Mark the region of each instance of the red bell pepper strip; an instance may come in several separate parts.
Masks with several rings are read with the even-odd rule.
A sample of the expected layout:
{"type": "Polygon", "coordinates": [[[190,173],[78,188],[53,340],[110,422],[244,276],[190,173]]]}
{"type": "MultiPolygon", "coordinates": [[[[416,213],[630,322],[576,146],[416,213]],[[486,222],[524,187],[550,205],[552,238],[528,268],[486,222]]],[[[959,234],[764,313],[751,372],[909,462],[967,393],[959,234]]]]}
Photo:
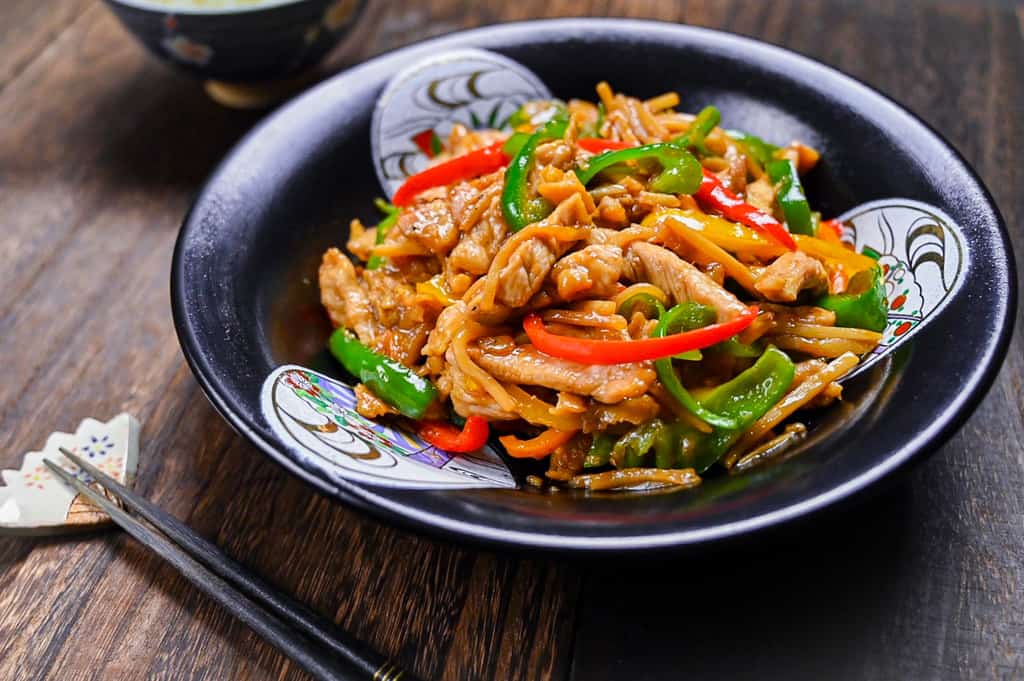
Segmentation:
{"type": "Polygon", "coordinates": [[[747,311],[733,320],[659,338],[645,338],[633,340],[602,340],[571,337],[554,334],[548,331],[538,315],[532,313],[524,319],[524,329],[532,344],[540,351],[553,357],[593,365],[609,365],[659,359],[694,350],[699,350],[724,341],[747,328],[758,315],[759,308],[755,305],[748,307],[747,311]]]}
{"type": "Polygon", "coordinates": [[[427,129],[411,137],[415,145],[429,158],[434,158],[441,152],[442,148],[441,141],[432,129],[427,129]]]}
{"type": "Polygon", "coordinates": [[[725,188],[718,177],[705,168],[703,172],[703,180],[698,190],[694,195],[700,202],[718,211],[727,219],[741,223],[755,230],[766,234],[790,250],[797,251],[796,242],[782,224],[769,214],[747,203],[725,188]]]}
{"type": "Polygon", "coordinates": [[[577,141],[577,146],[591,153],[597,154],[612,150],[619,150],[629,148],[636,146],[635,144],[628,142],[597,138],[579,138],[577,141]]]}
{"type": "Polygon", "coordinates": [[[471,416],[466,421],[461,431],[451,424],[444,421],[421,421],[418,425],[418,435],[424,440],[434,446],[450,452],[471,452],[482,448],[486,443],[489,436],[489,426],[487,420],[479,416],[471,416]]]}
{"type": "Polygon", "coordinates": [[[469,179],[495,171],[505,166],[510,162],[510,158],[502,149],[504,142],[499,142],[434,166],[409,177],[397,191],[392,199],[393,204],[399,206],[409,205],[417,194],[434,187],[444,186],[463,180],[469,179]]]}

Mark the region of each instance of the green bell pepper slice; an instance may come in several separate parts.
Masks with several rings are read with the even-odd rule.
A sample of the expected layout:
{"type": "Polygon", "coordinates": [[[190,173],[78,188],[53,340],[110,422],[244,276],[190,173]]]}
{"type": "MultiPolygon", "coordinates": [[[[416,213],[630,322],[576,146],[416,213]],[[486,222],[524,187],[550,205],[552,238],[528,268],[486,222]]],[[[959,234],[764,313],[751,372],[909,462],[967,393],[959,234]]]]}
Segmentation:
{"type": "Polygon", "coordinates": [[[429,380],[420,376],[404,365],[366,347],[348,329],[340,328],[334,331],[329,339],[329,350],[348,372],[357,378],[385,402],[409,418],[420,419],[438,396],[437,390],[429,380]]]}
{"type": "Polygon", "coordinates": [[[566,105],[561,100],[550,100],[545,108],[538,109],[531,115],[527,109],[529,103],[523,105],[508,117],[504,124],[497,127],[507,127],[516,128],[522,125],[528,124],[538,126],[545,124],[557,116],[561,115],[567,117],[568,113],[566,105]]]}
{"type": "MultiPolygon", "coordinates": [[[[649,319],[660,320],[666,313],[664,305],[652,295],[647,293],[637,293],[621,303],[617,312],[629,321],[638,305],[643,306],[645,316],[649,319]]],[[[673,355],[675,359],[698,361],[703,357],[701,350],[693,350],[673,355]]],[[[711,322],[700,322],[695,325],[681,325],[690,328],[698,328],[711,322]]]]}
{"type": "Polygon", "coordinates": [[[836,312],[836,326],[861,328],[877,332],[883,332],[888,322],[888,303],[886,298],[884,278],[880,267],[876,266],[860,271],[852,277],[846,293],[826,295],[816,301],[815,305],[836,312]]]}
{"type": "Polygon", "coordinates": [[[649,465],[650,453],[654,453],[654,465],[660,468],[693,468],[702,473],[719,460],[750,426],[761,417],[785,395],[793,381],[795,366],[787,354],[770,345],[754,365],[731,380],[705,392],[698,398],[702,407],[734,420],[733,427],[714,427],[710,433],[704,433],[683,422],[666,423],[659,419],[653,419],[633,428],[609,446],[610,435],[597,435],[584,463],[585,468],[594,468],[610,463],[621,469],[649,465]]]}
{"type": "Polygon", "coordinates": [[[758,137],[740,130],[727,130],[726,133],[732,140],[742,146],[747,153],[755,158],[763,167],[773,160],[775,152],[780,148],[776,145],[769,143],[758,137]]]}
{"type": "Polygon", "coordinates": [[[628,298],[620,304],[617,313],[629,320],[639,304],[645,308],[645,316],[649,319],[659,319],[665,312],[664,304],[654,296],[648,293],[636,293],[628,298]]]}
{"type": "Polygon", "coordinates": [[[535,133],[519,132],[513,134],[507,139],[502,148],[507,155],[513,158],[517,156],[523,147],[535,133]]]}
{"type": "Polygon", "coordinates": [[[569,118],[562,112],[558,112],[553,118],[532,134],[520,133],[511,136],[506,142],[503,149],[512,159],[506,171],[504,186],[501,199],[503,212],[507,225],[513,233],[546,217],[552,210],[551,203],[540,197],[531,197],[529,189],[529,176],[535,164],[535,152],[538,145],[544,141],[560,137],[565,134],[569,118]]]}
{"type": "MultiPolygon", "coordinates": [[[[663,337],[670,334],[702,328],[716,322],[716,312],[709,306],[689,301],[672,307],[658,317],[659,322],[653,331],[654,337],[663,337]]],[[[703,355],[701,350],[691,350],[674,355],[670,358],[691,361],[698,361],[702,359],[703,355]]]]}
{"type": "MultiPolygon", "coordinates": [[[[725,428],[733,428],[737,425],[735,419],[727,415],[719,414],[698,402],[681,383],[672,365],[672,358],[666,357],[655,361],[654,366],[659,379],[668,392],[686,409],[710,425],[725,428]]],[[[708,306],[692,302],[687,302],[675,306],[662,315],[653,333],[653,337],[664,337],[669,334],[701,328],[715,322],[715,311],[708,306]]],[[[688,354],[684,353],[684,359],[692,359],[688,354]]]]}
{"type": "Polygon", "coordinates": [[[612,449],[616,442],[615,436],[607,433],[599,433],[594,436],[591,446],[584,458],[583,468],[596,468],[608,465],[610,461],[612,449]]]}
{"type": "MultiPolygon", "coordinates": [[[[389,230],[396,222],[401,213],[401,209],[382,199],[378,198],[374,200],[375,206],[386,216],[377,224],[375,242],[378,246],[383,243],[389,230]]],[[[384,259],[376,255],[372,255],[366,264],[366,269],[378,269],[383,263],[384,259]]]]}
{"type": "Polygon", "coordinates": [[[702,168],[699,162],[691,153],[672,143],[657,143],[653,144],[601,153],[590,159],[585,166],[577,167],[576,174],[582,184],[587,185],[601,172],[621,163],[655,161],[661,165],[662,170],[651,178],[650,187],[653,191],[677,194],[693,194],[700,186],[703,176],[702,168]]]}
{"type": "Polygon", "coordinates": [[[719,123],[722,117],[719,111],[715,106],[707,106],[699,112],[685,133],[671,140],[671,144],[687,149],[693,147],[705,154],[704,140],[719,123]]]}
{"type": "Polygon", "coordinates": [[[757,342],[750,344],[746,344],[739,341],[738,336],[734,336],[716,345],[712,346],[711,350],[723,352],[739,358],[749,358],[760,357],[764,351],[763,343],[757,342]]]}
{"type": "Polygon", "coordinates": [[[715,322],[716,318],[715,310],[709,306],[699,303],[688,301],[672,307],[660,318],[658,328],[654,331],[658,338],[666,334],[692,330],[706,326],[715,322]]]}
{"type": "Polygon", "coordinates": [[[644,467],[648,454],[665,435],[666,425],[662,420],[656,418],[645,422],[633,428],[616,441],[611,450],[610,460],[618,469],[644,467]]]}
{"type": "Polygon", "coordinates": [[[784,396],[792,383],[795,372],[795,365],[785,353],[773,346],[769,346],[755,364],[731,380],[712,389],[698,398],[702,406],[718,414],[734,419],[735,424],[732,428],[714,427],[711,433],[702,433],[689,426],[683,426],[674,443],[678,457],[675,463],[676,467],[693,467],[701,474],[719,460],[749,427],[784,396]]]}
{"type": "Polygon", "coordinates": [[[791,159],[782,159],[772,161],[766,165],[766,170],[771,180],[779,186],[776,199],[785,217],[786,223],[791,233],[815,236],[811,210],[798,176],[796,166],[791,159]]]}
{"type": "Polygon", "coordinates": [[[679,455],[680,450],[686,446],[682,435],[691,427],[681,422],[667,424],[656,439],[654,445],[654,467],[665,469],[675,468],[679,455]]]}

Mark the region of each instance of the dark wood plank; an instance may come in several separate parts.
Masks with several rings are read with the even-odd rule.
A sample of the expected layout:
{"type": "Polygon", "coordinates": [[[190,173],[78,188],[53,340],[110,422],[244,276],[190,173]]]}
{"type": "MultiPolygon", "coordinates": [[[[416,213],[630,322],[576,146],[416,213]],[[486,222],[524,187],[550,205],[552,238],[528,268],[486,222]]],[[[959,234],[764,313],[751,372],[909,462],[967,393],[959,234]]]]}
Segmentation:
{"type": "Polygon", "coordinates": [[[65,30],[77,19],[92,0],[58,0],[42,3],[31,0],[5,0],[3,8],[3,20],[0,24],[0,53],[5,57],[0,63],[0,90],[46,49],[65,30]]]}

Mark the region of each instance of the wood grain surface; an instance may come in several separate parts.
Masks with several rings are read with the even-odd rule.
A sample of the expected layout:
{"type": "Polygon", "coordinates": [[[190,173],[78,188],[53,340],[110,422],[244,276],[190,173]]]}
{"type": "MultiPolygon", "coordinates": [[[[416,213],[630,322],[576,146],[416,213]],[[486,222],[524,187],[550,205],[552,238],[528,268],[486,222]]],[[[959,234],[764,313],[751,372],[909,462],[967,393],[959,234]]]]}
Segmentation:
{"type": "MultiPolygon", "coordinates": [[[[640,563],[564,561],[491,553],[439,543],[383,526],[338,505],[285,473],[230,430],[205,401],[180,354],[170,319],[168,281],[172,245],[182,216],[205,175],[261,114],[224,110],[208,100],[198,84],[149,59],[98,0],[5,0],[0,7],[0,352],[0,466],[13,467],[54,429],[70,430],[85,415],[106,418],[127,409],[143,422],[138,489],[245,563],[427,679],[1024,679],[1024,344],[1020,320],[1007,363],[982,406],[953,440],[888,492],[813,526],[791,529],[742,550],[640,563]]],[[[1024,173],[1019,160],[1024,134],[1024,12],[1011,2],[649,2],[562,0],[431,2],[375,2],[362,21],[358,40],[331,54],[328,72],[399,45],[470,26],[543,16],[628,15],[717,27],[766,39],[835,65],[896,98],[946,135],[982,174],[1010,226],[1018,253],[1024,254],[1024,173]]],[[[0,679],[303,679],[305,675],[198,594],[170,569],[116,531],[63,539],[0,538],[0,679]]]]}

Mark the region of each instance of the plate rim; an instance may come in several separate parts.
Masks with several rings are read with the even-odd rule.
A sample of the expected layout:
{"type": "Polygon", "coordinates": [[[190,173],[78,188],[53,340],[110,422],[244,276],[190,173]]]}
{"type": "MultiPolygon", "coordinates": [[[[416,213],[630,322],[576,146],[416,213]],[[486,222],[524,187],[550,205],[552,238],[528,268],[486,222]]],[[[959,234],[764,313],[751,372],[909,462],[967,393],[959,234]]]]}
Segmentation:
{"type": "Polygon", "coordinates": [[[905,467],[924,459],[958,431],[986,396],[1001,368],[1014,330],[1018,291],[1016,260],[1003,214],[977,171],[945,137],[913,111],[858,78],[793,50],[729,31],[652,20],[609,18],[560,18],[512,22],[459,31],[385,51],[328,78],[266,116],[233,146],[202,184],[182,222],[174,247],[171,268],[171,305],[173,321],[183,355],[205,396],[229,425],[284,468],[318,489],[383,521],[454,540],[515,549],[538,549],[562,553],[583,553],[621,551],[653,551],[724,542],[768,528],[782,526],[851,499],[905,467]],[[509,40],[527,32],[561,30],[599,29],[602,34],[652,32],[672,38],[698,37],[700,42],[721,41],[722,46],[740,44],[808,68],[822,70],[884,103],[919,126],[960,163],[976,185],[993,216],[1005,263],[1008,292],[993,340],[978,359],[981,369],[970,374],[955,396],[926,427],[858,475],[813,496],[775,510],[705,528],[680,529],[654,534],[623,536],[572,536],[507,529],[463,520],[413,508],[375,493],[373,487],[350,483],[336,485],[300,466],[273,442],[263,437],[252,420],[231,408],[228,392],[218,387],[214,368],[207,365],[184,303],[184,252],[196,211],[219,176],[238,154],[271,128],[291,116],[300,116],[313,102],[320,91],[333,87],[337,80],[370,76],[376,71],[394,71],[391,63],[417,53],[426,54],[440,46],[455,48],[480,45],[473,40],[498,34],[509,40]]]}

